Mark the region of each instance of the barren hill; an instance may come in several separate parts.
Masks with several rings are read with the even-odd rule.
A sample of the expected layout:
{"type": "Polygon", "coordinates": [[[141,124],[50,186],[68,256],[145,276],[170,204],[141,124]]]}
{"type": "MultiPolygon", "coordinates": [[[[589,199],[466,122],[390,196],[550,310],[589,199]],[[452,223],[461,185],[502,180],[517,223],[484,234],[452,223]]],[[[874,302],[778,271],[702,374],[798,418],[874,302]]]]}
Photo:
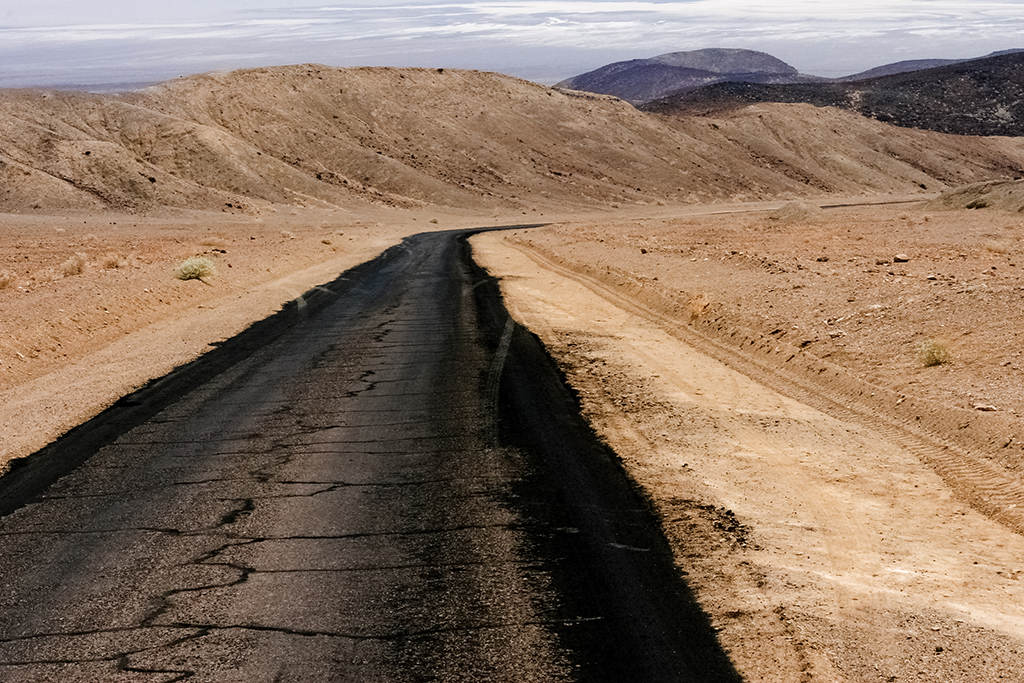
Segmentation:
{"type": "Polygon", "coordinates": [[[965,138],[896,128],[849,113],[789,105],[764,105],[711,120],[650,116],[613,97],[558,91],[506,76],[472,71],[367,68],[341,69],[304,65],[191,76],[132,93],[108,95],[44,91],[0,91],[0,211],[6,212],[212,210],[253,214],[276,204],[329,207],[387,206],[412,208],[436,205],[488,211],[507,211],[551,206],[605,208],[617,205],[846,194],[936,191],[952,185],[1024,176],[1024,142],[965,138]]]}
{"type": "Polygon", "coordinates": [[[1024,53],[1013,53],[853,82],[785,84],[719,83],[647,103],[641,109],[665,114],[690,115],[721,111],[757,102],[799,102],[842,108],[895,125],[962,135],[997,135],[1016,136],[1024,134],[1024,53]]]}

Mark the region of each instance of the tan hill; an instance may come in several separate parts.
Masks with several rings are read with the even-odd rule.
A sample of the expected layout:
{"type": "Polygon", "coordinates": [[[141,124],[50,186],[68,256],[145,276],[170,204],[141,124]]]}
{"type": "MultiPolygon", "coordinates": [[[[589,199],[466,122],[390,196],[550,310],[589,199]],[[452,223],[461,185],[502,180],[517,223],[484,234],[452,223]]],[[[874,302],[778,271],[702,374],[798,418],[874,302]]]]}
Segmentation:
{"type": "Polygon", "coordinates": [[[785,195],[804,196],[839,194],[929,192],[989,179],[1007,179],[1024,175],[1024,139],[955,136],[895,127],[835,108],[819,108],[804,104],[760,104],[715,117],[661,117],[664,122],[718,150],[713,163],[725,173],[732,173],[734,189],[748,198],[785,195]]]}
{"type": "Polygon", "coordinates": [[[939,197],[928,204],[929,208],[938,209],[992,209],[1019,213],[1024,212],[1024,181],[1018,180],[1011,181],[993,181],[977,183],[955,188],[944,193],[939,197]]]}
{"type": "Polygon", "coordinates": [[[610,208],[617,205],[852,194],[933,192],[955,185],[1024,176],[1024,142],[951,136],[895,128],[845,112],[802,105],[763,105],[711,119],[650,116],[613,97],[562,92],[510,77],[473,71],[368,68],[342,69],[305,65],[186,77],[134,93],[107,95],[35,91],[0,91],[0,212],[115,211],[154,213],[168,208],[254,213],[276,205],[335,207],[459,207],[471,210],[502,211],[550,207],[610,208]]]}

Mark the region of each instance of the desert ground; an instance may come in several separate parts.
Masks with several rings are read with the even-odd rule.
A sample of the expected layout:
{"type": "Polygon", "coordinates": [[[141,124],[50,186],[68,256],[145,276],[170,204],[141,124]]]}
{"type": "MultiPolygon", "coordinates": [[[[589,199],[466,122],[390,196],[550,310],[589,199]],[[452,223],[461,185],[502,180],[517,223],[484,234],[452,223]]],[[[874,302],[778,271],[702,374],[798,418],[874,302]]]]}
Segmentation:
{"type": "Polygon", "coordinates": [[[499,277],[516,318],[538,334],[557,358],[596,430],[614,449],[651,502],[675,548],[677,564],[697,591],[741,673],[750,681],[947,681],[1024,680],[1021,523],[1013,513],[1020,497],[1021,450],[1016,443],[1022,392],[1014,338],[1023,292],[1018,274],[1020,220],[1016,216],[932,211],[919,204],[819,210],[807,205],[699,216],[559,224],[542,230],[474,237],[478,258],[499,277]],[[927,367],[920,347],[940,338],[950,354],[944,363],[927,367]],[[999,417],[975,430],[966,425],[985,417],[999,417]]]}
{"type": "MultiPolygon", "coordinates": [[[[1022,362],[1014,343],[1024,291],[1018,273],[1024,224],[1011,212],[945,211],[919,202],[823,209],[807,202],[648,209],[643,216],[570,215],[544,227],[474,237],[474,255],[497,277],[516,319],[539,335],[559,362],[598,433],[612,445],[657,512],[677,552],[677,563],[695,589],[741,673],[751,680],[871,681],[876,680],[1024,680],[1021,521],[1012,514],[1019,495],[1022,362]],[[921,348],[936,339],[949,352],[944,363],[927,367],[921,348]]],[[[360,218],[323,211],[295,211],[257,221],[5,216],[4,270],[33,274],[0,291],[4,331],[2,414],[5,459],[26,455],[147,381],[160,376],[313,287],[416,231],[474,225],[472,218],[437,211],[395,219],[372,211],[360,218]],[[214,259],[217,273],[203,281],[175,279],[175,266],[197,254],[214,259]],[[79,252],[87,255],[83,272],[66,276],[61,267],[79,252]]]]}
{"type": "Polygon", "coordinates": [[[109,99],[78,94],[4,93],[0,100],[0,427],[0,467],[31,453],[138,388],[409,235],[426,230],[547,222],[546,226],[476,236],[473,254],[500,281],[512,315],[548,345],[598,434],[612,446],[662,522],[680,568],[713,621],[738,670],[750,681],[1024,681],[1024,363],[1018,343],[1024,297],[1024,221],[1019,213],[1024,149],[1017,138],[972,138],[900,129],[844,112],[801,105],[756,105],[720,118],[665,119],[642,114],[613,98],[566,94],[494,75],[436,70],[332,70],[306,66],[196,77],[109,99]],[[212,259],[216,272],[200,280],[177,280],[177,266],[194,255],[212,259]]]}

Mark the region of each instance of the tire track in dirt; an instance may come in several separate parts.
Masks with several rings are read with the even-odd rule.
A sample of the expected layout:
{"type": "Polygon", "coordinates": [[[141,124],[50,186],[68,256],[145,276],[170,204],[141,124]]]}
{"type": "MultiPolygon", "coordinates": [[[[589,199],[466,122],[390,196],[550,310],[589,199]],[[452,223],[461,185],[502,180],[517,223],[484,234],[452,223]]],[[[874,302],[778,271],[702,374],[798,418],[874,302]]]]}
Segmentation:
{"type": "MultiPolygon", "coordinates": [[[[899,420],[894,413],[884,414],[865,400],[845,402],[814,381],[784,368],[784,364],[801,352],[794,348],[790,358],[773,367],[752,354],[743,352],[688,325],[676,315],[671,315],[618,289],[615,285],[589,274],[585,266],[565,261],[536,247],[508,241],[509,245],[542,267],[577,282],[624,309],[657,324],[674,336],[755,380],[827,414],[871,428],[912,453],[933,469],[964,501],[987,516],[1017,533],[1024,534],[1024,484],[996,465],[939,435],[920,429],[908,420],[899,420]]],[[[868,391],[861,391],[862,398],[885,394],[895,403],[901,399],[898,395],[850,376],[843,377],[842,368],[820,361],[818,374],[829,372],[830,378],[848,384],[863,384],[868,391]]],[[[761,347],[768,345],[776,347],[773,355],[778,356],[783,344],[761,339],[761,347]]]]}
{"type": "MultiPolygon", "coordinates": [[[[636,333],[629,338],[629,347],[650,377],[669,378],[672,397],[716,421],[714,430],[737,443],[737,458],[746,457],[772,472],[781,497],[790,498],[792,506],[804,510],[807,519],[814,519],[814,532],[825,546],[828,611],[841,623],[871,623],[871,611],[883,606],[880,599],[865,593],[862,582],[865,576],[876,575],[882,570],[875,555],[877,545],[868,530],[848,513],[844,501],[834,495],[823,498],[821,483],[791,448],[784,447],[776,435],[770,436],[752,424],[753,411],[733,409],[737,405],[750,404],[751,384],[731,372],[711,371],[712,376],[680,377],[671,362],[663,361],[656,342],[636,333]],[[704,380],[715,382],[716,392],[706,391],[704,380]],[[725,394],[724,399],[712,397],[711,393],[725,394]]],[[[682,560],[680,567],[685,573],[709,571],[743,595],[724,612],[725,621],[752,620],[759,641],[773,643],[770,650],[776,675],[785,670],[787,680],[844,680],[830,660],[808,644],[809,635],[799,619],[794,619],[789,606],[755,589],[766,579],[755,566],[737,556],[709,560],[709,548],[723,528],[717,509],[710,509],[697,492],[653,501],[677,546],[677,558],[693,558],[694,565],[682,560]]],[[[629,453],[657,453],[657,439],[619,410],[606,410],[591,418],[603,423],[621,446],[623,440],[632,445],[618,451],[629,460],[629,453]]],[[[505,303],[515,318],[547,340],[559,338],[560,310],[539,313],[517,306],[513,297],[505,303]]],[[[785,402],[771,408],[791,415],[795,429],[814,434],[821,429],[805,407],[785,402]]],[[[613,406],[617,403],[614,383],[599,382],[587,387],[601,396],[591,398],[595,405],[613,406]]],[[[881,652],[887,633],[861,630],[857,640],[878,639],[870,648],[881,652]]],[[[628,469],[643,470],[649,465],[632,459],[628,469]]],[[[638,483],[644,487],[645,475],[639,475],[638,483]]],[[[802,521],[785,522],[803,528],[802,521]]],[[[792,567],[797,574],[807,570],[792,567]]]]}
{"type": "Polygon", "coordinates": [[[920,454],[901,447],[890,434],[849,417],[831,415],[791,396],[764,388],[773,384],[730,367],[679,337],[673,327],[629,308],[513,248],[508,238],[488,237],[480,241],[482,262],[503,280],[507,306],[517,320],[543,338],[578,394],[591,424],[614,448],[624,466],[653,503],[674,549],[678,569],[689,577],[731,657],[747,680],[812,681],[935,680],[964,681],[995,678],[992,672],[1019,671],[1022,604],[1017,598],[1021,537],[962,505],[920,454]]]}

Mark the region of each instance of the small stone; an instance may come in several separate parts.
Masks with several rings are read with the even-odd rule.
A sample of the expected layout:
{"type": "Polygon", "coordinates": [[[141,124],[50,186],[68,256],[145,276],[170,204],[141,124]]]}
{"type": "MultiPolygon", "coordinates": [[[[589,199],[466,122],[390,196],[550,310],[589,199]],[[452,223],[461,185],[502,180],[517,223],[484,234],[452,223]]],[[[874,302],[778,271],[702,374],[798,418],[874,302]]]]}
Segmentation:
{"type": "Polygon", "coordinates": [[[910,258],[907,254],[897,254],[893,259],[894,262],[899,263],[904,263],[909,262],[910,258]]]}
{"type": "Polygon", "coordinates": [[[985,412],[989,412],[998,411],[998,409],[995,405],[983,403],[974,403],[972,407],[976,410],[985,412]]]}

